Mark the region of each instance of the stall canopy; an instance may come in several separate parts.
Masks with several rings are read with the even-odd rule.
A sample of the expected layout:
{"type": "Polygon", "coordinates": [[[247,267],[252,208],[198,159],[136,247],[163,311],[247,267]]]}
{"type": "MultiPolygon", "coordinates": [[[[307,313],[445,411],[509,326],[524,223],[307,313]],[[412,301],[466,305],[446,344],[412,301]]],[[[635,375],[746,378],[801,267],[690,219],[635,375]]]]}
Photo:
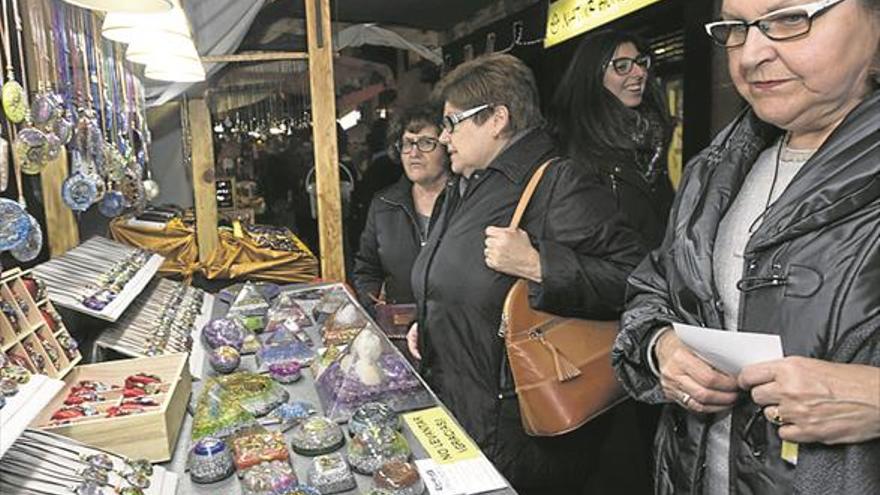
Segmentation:
{"type": "MultiPolygon", "coordinates": [[[[201,56],[227,55],[242,50],[305,50],[305,29],[302,22],[305,16],[304,2],[314,0],[254,0],[246,2],[238,0],[190,0],[183,3],[193,31],[195,44],[201,56]]],[[[335,50],[367,44],[412,50],[431,63],[441,64],[439,47],[422,45],[406,38],[385,27],[395,26],[443,32],[487,6],[504,3],[497,0],[448,0],[432,2],[415,2],[411,0],[339,0],[333,3],[332,19],[336,23],[349,24],[337,31],[334,42],[335,50]]],[[[190,83],[163,83],[153,82],[146,87],[149,106],[157,106],[172,100],[189,90],[194,85],[190,83]]],[[[219,73],[225,63],[204,64],[208,78],[219,73]]]]}

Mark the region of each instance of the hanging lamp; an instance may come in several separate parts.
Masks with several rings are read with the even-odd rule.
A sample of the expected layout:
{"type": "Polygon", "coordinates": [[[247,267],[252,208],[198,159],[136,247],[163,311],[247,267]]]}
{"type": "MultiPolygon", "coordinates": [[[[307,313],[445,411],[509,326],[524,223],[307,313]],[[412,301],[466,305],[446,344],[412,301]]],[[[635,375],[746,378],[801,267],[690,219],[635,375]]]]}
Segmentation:
{"type": "Polygon", "coordinates": [[[171,9],[163,12],[151,13],[108,12],[103,22],[101,30],[103,37],[121,43],[129,43],[146,40],[154,40],[158,38],[167,39],[173,39],[177,37],[190,38],[190,31],[186,15],[180,4],[179,0],[173,0],[171,9]]]}
{"type": "Polygon", "coordinates": [[[169,11],[172,7],[172,0],[63,0],[69,4],[86,9],[110,12],[152,13],[169,11]]]}

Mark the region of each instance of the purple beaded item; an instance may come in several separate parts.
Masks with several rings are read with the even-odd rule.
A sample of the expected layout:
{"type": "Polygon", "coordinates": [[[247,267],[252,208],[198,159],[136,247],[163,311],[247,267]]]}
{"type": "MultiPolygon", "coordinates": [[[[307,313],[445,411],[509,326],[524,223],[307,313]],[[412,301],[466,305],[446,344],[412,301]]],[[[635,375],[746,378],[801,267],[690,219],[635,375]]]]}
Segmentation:
{"type": "Polygon", "coordinates": [[[301,378],[301,364],[296,361],[289,361],[287,362],[277,363],[269,365],[269,372],[272,379],[280,383],[285,384],[293,383],[297,381],[301,378]]]}

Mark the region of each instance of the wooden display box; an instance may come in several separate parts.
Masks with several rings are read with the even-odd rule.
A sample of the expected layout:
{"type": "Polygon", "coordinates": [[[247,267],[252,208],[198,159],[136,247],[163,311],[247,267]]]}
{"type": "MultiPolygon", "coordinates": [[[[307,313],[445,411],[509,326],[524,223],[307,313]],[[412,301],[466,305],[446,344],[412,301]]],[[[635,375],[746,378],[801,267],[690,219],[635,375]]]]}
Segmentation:
{"type": "MultiPolygon", "coordinates": [[[[144,458],[154,462],[163,462],[171,460],[186,411],[191,391],[191,378],[188,365],[188,353],[179,353],[153,357],[129,359],[75,367],[65,379],[66,384],[31,425],[36,427],[75,439],[93,446],[106,449],[133,458],[144,458]],[[52,426],[50,420],[55,411],[62,408],[71,388],[82,380],[90,380],[122,386],[126,378],[137,373],[148,373],[158,376],[166,386],[163,392],[152,397],[159,399],[160,406],[138,414],[108,418],[102,416],[82,418],[68,424],[52,426]]],[[[104,411],[116,403],[112,400],[121,397],[121,392],[104,394],[109,399],[104,403],[99,402],[98,411],[104,411]]]]}
{"type": "Polygon", "coordinates": [[[83,358],[77,349],[68,355],[58,341],[62,336],[72,338],[59,316],[58,322],[47,322],[43,311],[58,315],[48,298],[34,301],[21,279],[31,277],[31,273],[15,268],[3,273],[0,282],[0,300],[9,304],[16,316],[14,324],[4,313],[0,312],[0,350],[12,359],[16,359],[33,373],[44,374],[52,378],[62,378],[83,358]],[[46,365],[44,369],[38,369],[33,356],[41,356],[46,365]]]}

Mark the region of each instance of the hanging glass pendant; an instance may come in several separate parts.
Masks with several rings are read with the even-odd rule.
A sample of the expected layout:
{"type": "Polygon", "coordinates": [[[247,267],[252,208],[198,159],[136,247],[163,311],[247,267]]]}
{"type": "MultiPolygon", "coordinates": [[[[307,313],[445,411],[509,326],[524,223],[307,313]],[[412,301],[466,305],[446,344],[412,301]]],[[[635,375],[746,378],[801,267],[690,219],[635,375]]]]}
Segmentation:
{"type": "Polygon", "coordinates": [[[22,172],[29,175],[35,175],[40,173],[45,166],[47,159],[47,149],[49,144],[46,135],[38,129],[32,127],[28,127],[19,132],[14,143],[14,152],[18,158],[21,165],[22,172]]]}
{"type": "Polygon", "coordinates": [[[6,81],[3,85],[2,90],[2,104],[4,112],[10,122],[15,123],[20,123],[25,120],[28,113],[28,108],[25,96],[25,89],[15,79],[11,71],[8,71],[6,81]]]}
{"type": "Polygon", "coordinates": [[[120,191],[111,190],[105,194],[98,207],[101,214],[109,218],[114,218],[122,214],[125,208],[126,199],[120,191]]]}
{"type": "Polygon", "coordinates": [[[60,112],[58,101],[54,94],[43,91],[35,96],[31,108],[31,119],[33,123],[38,126],[43,126],[47,125],[51,126],[53,119],[57,118],[60,112]]]}
{"type": "Polygon", "coordinates": [[[27,214],[28,221],[30,226],[28,234],[25,238],[24,242],[17,247],[10,250],[10,252],[15,259],[21,262],[28,262],[34,260],[39,254],[43,245],[43,235],[41,227],[35,218],[31,215],[27,214]]]}
{"type": "Polygon", "coordinates": [[[30,228],[30,223],[28,215],[24,209],[19,203],[9,199],[4,198],[0,198],[0,250],[9,250],[17,247],[23,243],[28,235],[30,228]]]}
{"type": "Polygon", "coordinates": [[[97,187],[96,182],[93,178],[81,173],[77,173],[68,177],[64,182],[62,186],[62,197],[66,205],[74,211],[85,211],[93,204],[97,197],[97,187]]]}
{"type": "Polygon", "coordinates": [[[146,201],[148,202],[152,201],[158,197],[160,193],[160,189],[158,183],[151,179],[147,179],[143,181],[143,187],[146,201]]]}
{"type": "Polygon", "coordinates": [[[64,110],[59,118],[55,120],[52,126],[52,131],[58,138],[62,145],[68,144],[71,140],[73,136],[74,126],[73,120],[67,110],[64,110]]]}
{"type": "Polygon", "coordinates": [[[125,176],[126,162],[124,158],[116,148],[116,147],[108,143],[104,143],[104,154],[105,158],[104,165],[104,174],[109,180],[116,181],[121,181],[125,176]]]}

